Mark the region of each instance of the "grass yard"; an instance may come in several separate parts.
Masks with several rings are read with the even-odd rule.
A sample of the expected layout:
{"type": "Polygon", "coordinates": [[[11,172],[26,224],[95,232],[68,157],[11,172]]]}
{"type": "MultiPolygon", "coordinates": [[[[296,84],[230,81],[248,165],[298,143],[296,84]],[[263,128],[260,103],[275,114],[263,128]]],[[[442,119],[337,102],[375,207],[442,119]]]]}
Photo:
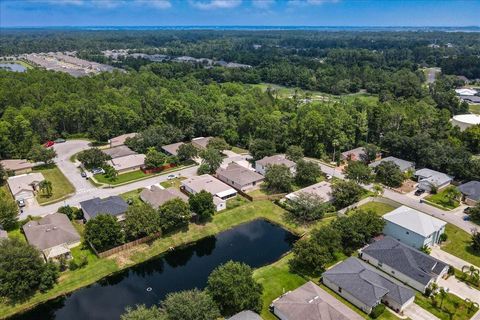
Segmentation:
{"type": "Polygon", "coordinates": [[[11,239],[15,239],[20,240],[20,241],[25,243],[27,242],[25,237],[20,228],[20,225],[19,227],[14,229],[10,231],[8,231],[8,237],[11,239]]]}
{"type": "Polygon", "coordinates": [[[249,152],[247,149],[245,149],[235,146],[233,146],[231,150],[231,151],[236,153],[239,154],[245,154],[249,152]]]}
{"type": "Polygon", "coordinates": [[[471,104],[469,106],[469,111],[472,113],[480,114],[480,104],[475,104],[477,105],[471,104]]]}
{"type": "Polygon", "coordinates": [[[373,202],[373,201],[362,205],[358,207],[358,209],[365,210],[370,210],[374,211],[377,215],[382,216],[387,213],[394,210],[396,208],[393,206],[385,203],[377,202],[373,202]]]}
{"type": "Polygon", "coordinates": [[[111,185],[116,185],[125,183],[144,178],[151,176],[153,176],[153,174],[145,174],[143,171],[139,170],[135,170],[137,171],[133,171],[121,174],[118,174],[117,178],[113,181],[110,181],[110,180],[106,178],[104,174],[99,174],[94,176],[95,180],[96,180],[100,183],[111,185]]]}
{"type": "Polygon", "coordinates": [[[428,195],[425,199],[433,203],[441,206],[442,207],[449,209],[453,209],[457,208],[460,204],[458,200],[451,201],[447,196],[449,190],[456,187],[451,186],[453,187],[448,187],[441,191],[436,194],[428,195]]]}
{"type": "Polygon", "coordinates": [[[475,314],[478,309],[477,307],[469,307],[464,300],[455,295],[448,292],[442,303],[439,293],[435,298],[436,302],[436,306],[434,306],[432,300],[426,297],[420,293],[416,293],[415,303],[421,307],[437,317],[442,320],[466,320],[471,318],[475,314]]]}
{"type": "Polygon", "coordinates": [[[60,170],[57,166],[50,165],[39,167],[34,169],[34,172],[39,172],[43,174],[44,178],[52,183],[52,192],[51,196],[48,196],[41,191],[37,194],[36,198],[39,204],[44,204],[57,202],[63,200],[71,194],[75,192],[75,189],[65,176],[60,170]]]}
{"type": "Polygon", "coordinates": [[[177,177],[177,178],[170,180],[165,181],[160,183],[160,185],[164,187],[164,188],[168,188],[172,187],[176,188],[180,188],[181,184],[181,180],[182,181],[186,179],[186,177],[177,177]]]}
{"type": "Polygon", "coordinates": [[[459,228],[451,224],[447,224],[446,229],[446,233],[448,237],[447,241],[442,246],[442,250],[443,250],[468,262],[476,266],[480,266],[480,252],[474,252],[471,247],[471,235],[459,228]]]}
{"type": "Polygon", "coordinates": [[[227,209],[233,209],[237,207],[241,206],[249,202],[247,199],[239,195],[236,196],[236,197],[229,199],[226,201],[227,207],[227,209]]]}
{"type": "Polygon", "coordinates": [[[142,188],[138,188],[140,189],[133,190],[119,195],[122,199],[126,201],[130,199],[132,200],[134,205],[140,204],[144,202],[139,197],[143,189],[142,188]]]}

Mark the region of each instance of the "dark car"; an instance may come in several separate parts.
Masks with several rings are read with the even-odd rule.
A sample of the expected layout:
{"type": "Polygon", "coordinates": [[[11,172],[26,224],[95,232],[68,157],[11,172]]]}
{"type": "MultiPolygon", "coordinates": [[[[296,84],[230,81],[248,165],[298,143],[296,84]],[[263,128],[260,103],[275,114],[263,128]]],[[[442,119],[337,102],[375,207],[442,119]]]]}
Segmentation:
{"type": "Polygon", "coordinates": [[[466,214],[470,214],[470,213],[472,209],[471,207],[468,207],[466,208],[462,211],[466,214]]]}
{"type": "Polygon", "coordinates": [[[417,189],[414,194],[416,195],[414,196],[419,196],[423,194],[425,191],[426,190],[421,189],[417,189]]]}
{"type": "Polygon", "coordinates": [[[87,177],[87,173],[84,171],[81,172],[81,177],[86,178],[87,177]]]}

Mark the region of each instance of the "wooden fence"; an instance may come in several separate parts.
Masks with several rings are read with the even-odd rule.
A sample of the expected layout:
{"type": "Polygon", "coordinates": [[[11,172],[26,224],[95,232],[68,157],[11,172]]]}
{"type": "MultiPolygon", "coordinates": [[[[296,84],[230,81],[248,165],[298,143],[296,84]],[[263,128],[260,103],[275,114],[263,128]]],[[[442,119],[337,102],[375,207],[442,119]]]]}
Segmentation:
{"type": "Polygon", "coordinates": [[[98,252],[90,242],[91,247],[97,256],[101,258],[104,258],[114,254],[131,248],[143,243],[149,242],[158,238],[161,237],[162,233],[158,232],[149,236],[132,241],[119,246],[113,248],[102,252],[98,252]]]}

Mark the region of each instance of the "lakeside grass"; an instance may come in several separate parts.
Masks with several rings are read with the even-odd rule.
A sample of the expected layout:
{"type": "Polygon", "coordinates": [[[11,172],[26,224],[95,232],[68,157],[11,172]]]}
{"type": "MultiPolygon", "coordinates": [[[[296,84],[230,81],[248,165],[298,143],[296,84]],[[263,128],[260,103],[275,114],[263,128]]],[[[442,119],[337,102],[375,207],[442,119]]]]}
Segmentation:
{"type": "Polygon", "coordinates": [[[41,191],[39,191],[36,197],[37,201],[40,205],[44,204],[57,202],[62,200],[75,191],[74,187],[60,170],[57,166],[49,165],[36,168],[32,171],[42,173],[45,179],[52,183],[52,193],[49,197],[41,191]]]}
{"type": "Polygon", "coordinates": [[[443,250],[474,265],[476,266],[480,266],[480,252],[476,252],[472,249],[471,244],[471,235],[463,230],[451,224],[447,224],[445,229],[448,237],[447,241],[442,245],[442,250],[443,250]]]}

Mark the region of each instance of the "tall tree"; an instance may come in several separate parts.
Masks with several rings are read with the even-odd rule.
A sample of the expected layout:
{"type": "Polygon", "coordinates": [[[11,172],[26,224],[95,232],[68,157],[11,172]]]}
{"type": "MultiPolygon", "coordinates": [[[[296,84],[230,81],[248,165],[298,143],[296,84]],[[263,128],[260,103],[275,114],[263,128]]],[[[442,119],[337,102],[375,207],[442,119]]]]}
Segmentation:
{"type": "Polygon", "coordinates": [[[273,192],[283,193],[290,192],[292,189],[293,178],[290,170],[287,166],[283,165],[268,165],[266,170],[265,177],[264,181],[267,189],[273,192]]]}
{"type": "Polygon", "coordinates": [[[132,240],[151,235],[161,231],[162,227],[162,222],[159,213],[149,205],[143,203],[138,205],[130,205],[125,215],[125,219],[123,223],[124,230],[128,238],[132,240]]]}
{"type": "Polygon", "coordinates": [[[300,146],[292,145],[288,147],[286,151],[286,158],[290,160],[296,162],[304,158],[304,151],[302,147],[300,146]]]}
{"type": "Polygon", "coordinates": [[[404,176],[400,169],[398,165],[391,161],[385,161],[376,166],[374,170],[376,175],[376,180],[381,183],[387,186],[392,187],[397,187],[401,186],[404,180],[404,176]]]}
{"type": "Polygon", "coordinates": [[[50,164],[53,163],[53,159],[57,156],[56,151],[52,148],[46,148],[40,145],[36,144],[37,145],[33,145],[30,151],[27,156],[28,159],[35,162],[42,162],[46,164],[50,164]]]}
{"type": "Polygon", "coordinates": [[[337,209],[341,209],[346,207],[360,200],[361,196],[364,192],[363,188],[360,187],[356,182],[352,181],[338,181],[332,185],[332,189],[333,203],[337,209]]]}
{"type": "Polygon", "coordinates": [[[193,158],[197,156],[198,154],[198,149],[194,147],[191,143],[187,143],[179,146],[177,153],[178,158],[182,161],[185,161],[193,158]]]}
{"type": "Polygon", "coordinates": [[[297,163],[295,177],[295,181],[298,185],[302,186],[306,186],[311,185],[317,183],[318,179],[322,176],[322,172],[319,165],[311,161],[299,160],[297,163]]]}
{"type": "Polygon", "coordinates": [[[18,218],[18,209],[17,205],[14,200],[9,197],[11,196],[3,196],[0,191],[0,227],[6,230],[11,230],[17,226],[18,218]]]}
{"type": "Polygon", "coordinates": [[[191,194],[189,198],[189,202],[190,210],[195,213],[198,214],[201,220],[205,220],[211,217],[215,213],[216,209],[215,205],[213,201],[213,195],[205,190],[201,190],[201,191],[195,194],[191,194]]]}
{"type": "Polygon", "coordinates": [[[96,167],[102,167],[104,166],[106,161],[111,159],[111,157],[101,151],[100,149],[96,148],[90,148],[92,149],[88,149],[81,152],[77,155],[77,159],[83,164],[85,168],[90,169],[96,167]]]}
{"type": "Polygon", "coordinates": [[[208,168],[209,173],[215,173],[216,171],[220,166],[223,160],[221,153],[217,150],[212,148],[208,148],[204,150],[203,149],[200,153],[200,157],[202,158],[202,164],[206,165],[208,168]]]}
{"type": "Polygon", "coordinates": [[[255,161],[274,154],[276,149],[275,150],[275,146],[274,142],[268,140],[260,139],[256,139],[252,141],[251,142],[249,146],[249,151],[255,161]]]}
{"type": "Polygon", "coordinates": [[[167,201],[158,209],[160,217],[160,221],[162,228],[163,232],[168,232],[188,225],[188,222],[190,218],[190,213],[189,206],[185,202],[178,198],[167,201]]]}
{"type": "Polygon", "coordinates": [[[344,170],[345,175],[347,179],[352,180],[358,183],[365,184],[367,184],[372,181],[373,177],[371,168],[364,163],[360,161],[350,161],[347,166],[344,170]]]}
{"type": "Polygon", "coordinates": [[[84,236],[86,242],[91,244],[99,252],[107,250],[122,244],[124,239],[123,233],[120,225],[117,220],[117,218],[111,215],[105,214],[99,214],[93,218],[88,221],[85,226],[85,232],[84,236]]]}
{"type": "Polygon", "coordinates": [[[183,320],[187,319],[192,320],[208,320],[217,319],[221,317],[219,310],[212,297],[205,292],[194,289],[192,290],[182,291],[168,294],[166,298],[162,303],[162,307],[165,311],[169,320],[183,320]]]}

